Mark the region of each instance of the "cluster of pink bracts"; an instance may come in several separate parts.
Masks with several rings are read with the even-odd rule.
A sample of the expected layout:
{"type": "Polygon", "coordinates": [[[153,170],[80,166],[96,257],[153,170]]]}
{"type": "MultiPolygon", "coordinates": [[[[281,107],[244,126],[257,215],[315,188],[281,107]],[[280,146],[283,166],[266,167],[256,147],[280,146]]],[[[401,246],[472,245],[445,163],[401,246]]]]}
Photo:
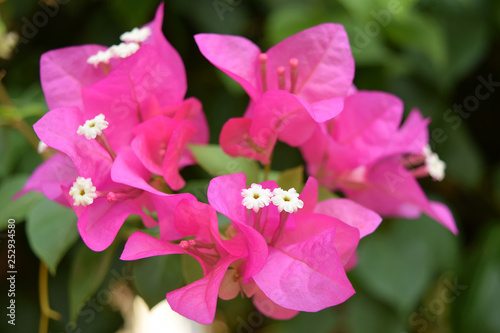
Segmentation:
{"type": "Polygon", "coordinates": [[[310,177],[300,195],[293,189],[280,189],[274,181],[266,181],[248,188],[245,174],[224,175],[213,179],[208,188],[208,204],[200,203],[190,194],[170,194],[185,186],[178,169],[197,163],[187,148],[188,143],[204,144],[208,143],[208,127],[199,101],[194,98],[185,99],[186,79],[182,60],[161,33],[164,6],[160,6],[154,20],[146,26],[121,35],[122,43],[109,48],[96,45],[76,46],[48,52],[41,58],[41,82],[50,111],[33,126],[44,147],[57,151],[34,172],[21,193],[34,190],[76,211],[81,238],[91,250],[100,251],[110,246],[127,217],[132,214],[140,215],[146,227],[159,226],[160,239],[139,231],[129,237],[121,258],[127,260],[170,254],[189,254],[203,267],[203,278],[180,289],[167,293],[167,300],[175,311],[200,323],[207,324],[213,322],[218,297],[229,300],[240,294],[252,297],[255,305],[265,315],[278,319],[288,319],[303,311],[317,311],[343,302],[355,293],[344,271],[356,265],[355,251],[360,239],[375,230],[381,222],[380,215],[413,218],[424,212],[455,233],[457,229],[451,213],[445,205],[427,199],[415,178],[426,176],[439,180],[444,176],[444,164],[428,147],[428,122],[417,109],[412,111],[402,126],[403,104],[397,97],[382,92],[357,90],[353,85],[354,65],[347,36],[341,24],[324,24],[308,29],[288,38],[264,53],[250,41],[241,37],[210,34],[196,34],[195,39],[204,57],[241,85],[251,98],[244,117],[227,120],[220,135],[220,146],[230,156],[243,156],[269,165],[275,142],[279,140],[301,150],[310,177]],[[346,198],[318,201],[318,185],[344,193],[346,198]],[[217,213],[225,215],[231,222],[223,234],[219,230],[217,213]]]}

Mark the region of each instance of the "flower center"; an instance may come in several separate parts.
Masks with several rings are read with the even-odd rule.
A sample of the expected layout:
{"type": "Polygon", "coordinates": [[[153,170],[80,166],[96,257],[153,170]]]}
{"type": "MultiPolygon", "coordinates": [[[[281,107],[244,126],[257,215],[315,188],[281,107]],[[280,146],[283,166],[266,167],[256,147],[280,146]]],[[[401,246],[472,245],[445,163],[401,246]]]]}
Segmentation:
{"type": "Polygon", "coordinates": [[[86,206],[92,204],[94,199],[97,198],[96,187],[92,183],[91,178],[77,177],[77,178],[70,190],[69,195],[73,196],[74,201],[73,205],[76,206],[81,206],[79,205],[86,206]]]}

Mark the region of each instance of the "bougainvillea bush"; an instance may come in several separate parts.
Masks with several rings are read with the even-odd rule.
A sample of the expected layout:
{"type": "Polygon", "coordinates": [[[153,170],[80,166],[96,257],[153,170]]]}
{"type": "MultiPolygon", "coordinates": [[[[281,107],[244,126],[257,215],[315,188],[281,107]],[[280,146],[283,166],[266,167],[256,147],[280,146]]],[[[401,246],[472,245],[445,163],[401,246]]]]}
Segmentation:
{"type": "MultiPolygon", "coordinates": [[[[53,49],[40,57],[40,81],[48,111],[32,125],[42,162],[32,173],[13,199],[28,200],[39,192],[47,198],[33,210],[28,232],[32,249],[41,260],[40,289],[46,290],[47,269],[54,277],[58,266],[78,238],[83,242],[76,250],[66,314],[68,323],[85,316],[109,272],[132,292],[144,298],[151,307],[164,298],[175,312],[202,325],[231,321],[231,303],[238,309],[241,299],[248,299],[262,322],[293,321],[302,314],[337,308],[343,313],[362,283],[361,291],[391,302],[395,299],[403,314],[414,306],[415,295],[395,294],[387,288],[380,270],[405,271],[409,265],[420,265],[419,253],[430,251],[425,247],[408,263],[397,259],[397,252],[412,242],[412,233],[399,225],[420,224],[421,234],[447,233],[456,235],[460,232],[448,206],[434,196],[428,197],[420,183],[440,183],[445,177],[446,163],[439,158],[431,132],[432,119],[415,106],[405,113],[405,101],[386,91],[360,89],[354,84],[356,65],[350,39],[342,23],[311,24],[297,34],[290,34],[266,50],[244,36],[198,32],[189,43],[195,42],[207,68],[212,66],[226,85],[247,95],[245,105],[228,113],[223,110],[209,110],[197,96],[190,96],[188,68],[163,32],[164,5],[160,4],[152,21],[116,36],[115,46],[89,44],[53,49]],[[358,258],[364,255],[363,244],[375,240],[392,250],[387,258],[380,258],[379,268],[358,258]],[[377,236],[386,224],[395,237],[377,236]],[[57,224],[43,224],[47,219],[58,219],[57,224]],[[355,269],[364,273],[355,275],[355,283],[350,272],[355,269]],[[372,282],[362,284],[373,273],[372,282]]],[[[60,315],[49,308],[49,296],[40,294],[41,318],[60,319],[60,315]]],[[[373,245],[373,256],[386,256],[386,249],[373,245]]],[[[221,88],[220,98],[232,98],[221,88]]]]}
{"type": "Polygon", "coordinates": [[[403,103],[394,95],[376,91],[360,91],[353,85],[354,63],[345,29],[339,24],[324,24],[307,29],[284,40],[265,52],[244,37],[212,34],[198,34],[195,39],[205,57],[242,86],[251,98],[242,118],[229,118],[220,132],[220,146],[225,154],[258,167],[256,174],[232,173],[213,178],[208,187],[208,204],[200,202],[191,193],[179,193],[186,183],[178,171],[184,167],[220,157],[216,153],[201,155],[208,147],[208,128],[201,104],[195,97],[186,98],[186,77],[182,59],[161,33],[164,6],[160,6],[153,22],[120,35],[121,43],[110,47],[95,45],[76,46],[50,51],[42,56],[40,72],[42,86],[50,111],[34,125],[41,151],[52,154],[30,177],[21,193],[37,191],[75,211],[80,237],[92,251],[103,251],[111,245],[130,215],[139,215],[144,227],[128,236],[121,260],[130,260],[175,254],[188,254],[198,261],[203,271],[203,278],[165,295],[173,310],[202,324],[213,323],[218,298],[251,297],[257,309],[271,318],[286,320],[293,317],[300,311],[314,312],[347,301],[355,292],[345,272],[356,265],[356,248],[362,237],[375,231],[384,216],[414,218],[424,212],[456,234],[457,229],[451,213],[445,205],[427,199],[416,179],[429,176],[436,180],[443,180],[445,165],[429,148],[428,121],[415,109],[402,125],[403,103]],[[295,172],[286,182],[299,183],[301,194],[294,188],[281,187],[269,176],[273,173],[271,159],[277,140],[301,149],[308,176],[306,185],[300,184],[300,174],[295,172]],[[333,198],[322,200],[318,198],[319,185],[333,198]],[[227,219],[221,223],[218,213],[227,219]]]}

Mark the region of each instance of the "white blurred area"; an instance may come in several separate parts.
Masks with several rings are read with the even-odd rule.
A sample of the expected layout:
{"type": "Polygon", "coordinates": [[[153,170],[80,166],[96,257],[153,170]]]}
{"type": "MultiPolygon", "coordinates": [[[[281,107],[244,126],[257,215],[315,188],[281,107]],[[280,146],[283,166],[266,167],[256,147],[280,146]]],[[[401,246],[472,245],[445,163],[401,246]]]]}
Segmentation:
{"type": "Polygon", "coordinates": [[[136,296],[133,303],[133,323],[131,333],[157,333],[161,332],[184,333],[204,333],[209,331],[204,326],[186,318],[173,311],[170,307],[166,299],[159,303],[150,310],[148,308],[143,299],[138,296],[136,296]]]}
{"type": "Polygon", "coordinates": [[[166,299],[162,301],[150,309],[142,298],[133,294],[132,291],[125,286],[114,290],[113,294],[115,307],[119,309],[124,319],[124,327],[115,333],[210,333],[209,326],[204,326],[186,318],[173,311],[170,307],[166,299]]]}

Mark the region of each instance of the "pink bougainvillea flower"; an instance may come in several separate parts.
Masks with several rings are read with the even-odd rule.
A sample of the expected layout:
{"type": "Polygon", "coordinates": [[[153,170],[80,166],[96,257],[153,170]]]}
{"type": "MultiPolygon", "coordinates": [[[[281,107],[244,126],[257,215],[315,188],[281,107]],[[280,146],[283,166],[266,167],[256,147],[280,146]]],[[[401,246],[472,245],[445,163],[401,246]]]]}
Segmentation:
{"type": "MultiPolygon", "coordinates": [[[[119,57],[113,57],[106,66],[106,71],[100,66],[94,66],[86,61],[100,52],[105,53],[109,48],[98,45],[82,45],[53,50],[43,54],[40,61],[40,73],[42,86],[49,109],[60,107],[77,107],[83,110],[81,88],[95,84],[122,62],[119,57]]],[[[178,89],[183,90],[179,93],[184,96],[186,89],[186,81],[184,68],[179,55],[165,38],[162,32],[162,24],[164,7],[162,3],[158,8],[154,20],[142,27],[151,30],[145,39],[134,41],[142,45],[152,45],[166,63],[170,64],[171,73],[178,83],[178,89]]]]}
{"type": "Polygon", "coordinates": [[[308,115],[307,110],[312,107],[299,97],[284,91],[267,91],[262,97],[253,107],[253,118],[234,118],[229,120],[224,126],[220,135],[220,144],[224,151],[231,156],[243,156],[249,158],[258,160],[264,164],[268,164],[277,139],[278,139],[292,146],[298,146],[304,143],[312,134],[316,128],[314,120],[308,115]]]}
{"type": "Polygon", "coordinates": [[[345,273],[344,266],[351,264],[360,236],[360,230],[366,235],[374,230],[382,220],[378,215],[347,200],[317,202],[318,183],[311,177],[300,196],[294,189],[286,191],[278,187],[274,181],[265,182],[247,187],[244,173],[213,178],[208,189],[209,205],[197,202],[191,194],[185,194],[154,198],[160,226],[160,240],[138,231],[128,240],[121,258],[125,260],[133,260],[150,256],[185,253],[198,260],[203,269],[204,277],[180,289],[167,293],[167,299],[173,309],[183,315],[206,325],[213,321],[218,296],[223,299],[231,299],[242,293],[252,298],[255,305],[265,315],[278,319],[289,319],[301,311],[316,311],[341,303],[352,295],[354,291],[345,273]],[[220,235],[216,212],[223,214],[232,222],[227,228],[224,237],[220,235]],[[352,226],[339,220],[336,215],[346,219],[352,226]]]}
{"type": "Polygon", "coordinates": [[[172,189],[177,190],[185,186],[185,182],[179,174],[179,163],[182,152],[188,142],[196,132],[196,128],[188,121],[179,122],[173,119],[163,116],[159,116],[140,124],[134,128],[134,132],[135,136],[131,144],[133,150],[141,162],[152,174],[163,175],[166,182],[172,189]]]}
{"type": "MultiPolygon", "coordinates": [[[[101,251],[110,245],[127,216],[131,214],[141,215],[145,224],[149,226],[154,225],[154,221],[143,212],[143,207],[151,209],[153,203],[146,192],[156,195],[166,195],[153,187],[154,182],[147,183],[144,179],[151,178],[151,173],[145,169],[132,151],[123,149],[117,157],[104,133],[106,129],[106,121],[98,117],[86,121],[81,111],[76,108],[59,108],[49,112],[34,125],[35,132],[46,144],[64,154],[54,156],[56,162],[61,160],[66,161],[62,156],[67,156],[75,168],[68,167],[68,175],[50,184],[52,190],[48,191],[48,195],[61,195],[55,189],[58,185],[78,216],[78,227],[82,238],[89,247],[96,251],[101,251]],[[136,176],[127,178],[132,187],[123,182],[117,182],[125,169],[127,174],[136,176]],[[79,175],[68,184],[68,178],[70,174],[74,176],[74,171],[79,175]],[[87,140],[85,136],[95,134],[97,139],[87,140]]],[[[38,170],[28,182],[28,185],[38,180],[38,170]]]]}
{"type": "MultiPolygon", "coordinates": [[[[354,292],[343,267],[352,256],[358,243],[360,235],[358,228],[349,225],[332,216],[315,213],[317,196],[313,194],[318,185],[311,180],[303,191],[305,201],[299,200],[299,194],[293,189],[286,191],[279,188],[274,181],[254,184],[247,190],[245,177],[242,173],[214,178],[209,185],[208,194],[209,203],[220,213],[225,215],[236,225],[246,224],[259,232],[268,242],[268,256],[263,267],[256,273],[247,271],[255,266],[250,256],[243,261],[235,263],[225,279],[229,285],[221,285],[220,296],[228,299],[237,294],[236,290],[243,290],[247,296],[254,297],[254,304],[265,314],[273,318],[282,319],[290,318],[300,311],[316,311],[341,303],[351,296],[354,292]]],[[[378,223],[376,219],[366,224],[378,223]]]]}
{"type": "Polygon", "coordinates": [[[287,38],[264,53],[252,42],[242,37],[225,35],[209,34],[199,34],[194,37],[202,54],[213,64],[240,84],[248,94],[253,102],[257,102],[266,90],[285,90],[297,95],[306,101],[312,104],[319,102],[328,107],[308,110],[313,119],[320,122],[332,118],[342,110],[342,101],[338,97],[345,97],[351,87],[354,74],[354,62],[351,52],[348,37],[342,25],[328,23],[312,27],[287,38]]]}
{"type": "Polygon", "coordinates": [[[404,108],[402,102],[394,96],[387,93],[360,91],[346,98],[343,111],[338,117],[322,124],[317,125],[317,129],[308,141],[300,147],[308,166],[308,172],[317,178],[321,184],[332,190],[341,190],[351,199],[385,216],[395,216],[414,218],[423,212],[435,219],[453,232],[458,232],[451,213],[444,205],[429,201],[414,178],[431,175],[435,180],[444,177],[444,164],[428,147],[428,119],[424,119],[418,110],[413,110],[400,128],[404,108]]]}
{"type": "MultiPolygon", "coordinates": [[[[195,258],[200,264],[203,270],[203,278],[177,290],[167,293],[167,300],[173,310],[202,324],[210,324],[214,319],[219,289],[227,269],[234,262],[248,255],[248,241],[241,232],[236,229],[231,229],[233,233],[222,237],[219,232],[216,212],[211,206],[198,202],[191,194],[182,194],[164,198],[156,198],[160,230],[160,239],[138,232],[134,233],[128,240],[121,257],[122,260],[134,260],[152,256],[172,254],[187,254],[195,258]],[[195,237],[188,240],[180,239],[191,236],[195,237]],[[174,244],[171,240],[182,240],[174,244]]],[[[252,249],[264,251],[268,249],[263,239],[259,239],[260,242],[252,242],[252,249]]],[[[259,236],[253,229],[247,227],[247,232],[252,233],[259,236]]]]}
{"type": "MultiPolygon", "coordinates": [[[[151,195],[166,195],[158,190],[168,185],[175,190],[185,186],[178,169],[195,162],[186,147],[187,142],[204,143],[208,142],[208,127],[199,102],[194,97],[184,101],[186,82],[183,64],[178,55],[161,34],[162,9],[161,5],[154,21],[147,26],[122,35],[125,45],[110,48],[116,53],[108,62],[101,62],[102,53],[90,60],[83,57],[80,48],[72,48],[49,54],[42,61],[42,80],[49,105],[53,109],[34,125],[37,134],[46,145],[66,155],[74,166],[72,172],[77,172],[72,181],[66,178],[55,181],[50,188],[44,188],[40,179],[42,171],[53,166],[49,163],[29,180],[26,189],[40,190],[60,202],[65,196],[79,217],[78,226],[82,238],[91,249],[98,251],[105,249],[113,240],[126,217],[131,214],[141,215],[146,226],[154,225],[155,221],[143,212],[143,208],[150,209],[152,205],[151,195]],[[67,87],[67,98],[60,98],[63,85],[67,87]],[[130,43],[138,43],[138,47],[128,54],[130,43]],[[154,176],[152,172],[158,172],[163,179],[154,176]],[[152,135],[159,130],[161,135],[152,135]],[[64,189],[58,193],[57,187],[64,189]]],[[[85,56],[99,48],[92,46],[86,46],[85,56]]]]}
{"type": "Polygon", "coordinates": [[[234,36],[211,34],[197,34],[195,38],[202,54],[212,63],[239,83],[246,91],[250,97],[251,101],[244,118],[229,119],[220,135],[220,145],[226,153],[232,156],[245,156],[268,164],[276,139],[293,146],[301,145],[312,134],[313,122],[323,122],[336,116],[343,110],[343,99],[351,90],[354,71],[354,64],[347,36],[342,26],[335,24],[323,24],[303,31],[286,39],[264,53],[255,45],[245,38],[234,36]]]}

